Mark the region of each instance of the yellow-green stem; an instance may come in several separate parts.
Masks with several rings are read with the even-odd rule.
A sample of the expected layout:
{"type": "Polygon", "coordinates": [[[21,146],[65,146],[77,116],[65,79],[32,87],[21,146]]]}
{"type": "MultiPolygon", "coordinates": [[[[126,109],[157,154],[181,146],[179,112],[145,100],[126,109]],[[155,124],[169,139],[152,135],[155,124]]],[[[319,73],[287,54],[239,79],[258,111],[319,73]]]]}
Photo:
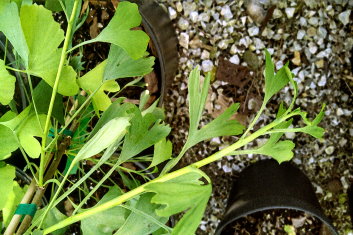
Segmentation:
{"type": "Polygon", "coordinates": [[[67,51],[70,40],[71,32],[73,27],[75,12],[76,12],[79,1],[80,0],[75,0],[71,16],[69,21],[63,47],[59,64],[58,70],[53,88],[53,90],[50,102],[44,130],[41,146],[40,168],[39,169],[39,181],[38,185],[39,187],[43,187],[44,168],[45,168],[46,160],[46,154],[45,149],[46,145],[47,137],[49,130],[51,116],[53,109],[55,99],[58,88],[60,78],[62,71],[66,58],[66,51],[67,51]]]}

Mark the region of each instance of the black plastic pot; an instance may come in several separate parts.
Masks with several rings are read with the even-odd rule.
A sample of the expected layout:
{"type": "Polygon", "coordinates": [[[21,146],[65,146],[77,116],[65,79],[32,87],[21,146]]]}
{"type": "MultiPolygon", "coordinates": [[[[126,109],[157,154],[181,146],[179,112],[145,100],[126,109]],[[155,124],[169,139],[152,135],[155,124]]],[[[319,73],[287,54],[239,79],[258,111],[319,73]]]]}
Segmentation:
{"type": "Polygon", "coordinates": [[[309,214],[315,217],[328,227],[328,230],[334,235],[338,234],[328,218],[324,215],[316,197],[311,183],[304,173],[290,163],[286,162],[279,165],[275,160],[262,160],[250,166],[241,172],[240,176],[235,182],[229,196],[227,209],[223,219],[217,228],[216,235],[221,235],[223,230],[230,224],[240,218],[258,212],[273,209],[291,209],[301,211],[309,214]]]}
{"type": "Polygon", "coordinates": [[[142,24],[145,32],[149,35],[154,48],[156,52],[155,70],[160,74],[158,87],[160,92],[160,105],[163,101],[167,91],[170,87],[172,83],[178,67],[178,53],[177,49],[178,41],[173,25],[165,8],[157,3],[155,0],[137,0],[136,2],[139,6],[139,10],[142,17],[142,24]]]}

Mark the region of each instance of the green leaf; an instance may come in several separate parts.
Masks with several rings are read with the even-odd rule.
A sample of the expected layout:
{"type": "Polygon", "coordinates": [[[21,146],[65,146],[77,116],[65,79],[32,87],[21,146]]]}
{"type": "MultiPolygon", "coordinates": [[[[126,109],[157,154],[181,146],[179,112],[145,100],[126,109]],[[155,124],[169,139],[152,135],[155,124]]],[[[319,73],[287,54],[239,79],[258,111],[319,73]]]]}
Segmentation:
{"type": "Polygon", "coordinates": [[[153,113],[149,113],[144,116],[141,115],[141,111],[137,108],[134,113],[134,116],[131,120],[131,125],[129,129],[128,133],[125,138],[124,143],[121,154],[118,160],[121,164],[122,163],[135,156],[144,150],[160,141],[162,139],[166,137],[170,132],[170,127],[159,123],[157,118],[153,113]]]}
{"type": "Polygon", "coordinates": [[[147,168],[150,168],[156,166],[161,163],[171,158],[172,154],[172,144],[169,140],[163,139],[162,139],[154,145],[154,152],[152,161],[149,167],[147,168]]]}
{"type": "Polygon", "coordinates": [[[207,97],[209,87],[210,83],[210,72],[205,78],[202,86],[200,88],[200,72],[198,68],[196,68],[190,73],[189,78],[188,86],[189,98],[189,112],[190,120],[189,135],[192,135],[197,129],[202,115],[207,97]]]}
{"type": "Polygon", "coordinates": [[[43,138],[43,130],[45,125],[46,119],[46,115],[42,114],[37,116],[34,114],[28,117],[24,122],[21,127],[18,131],[18,137],[21,145],[29,156],[32,158],[37,158],[40,156],[41,150],[41,146],[40,142],[34,137],[38,137],[43,138]]]}
{"type": "Polygon", "coordinates": [[[274,66],[270,55],[268,51],[267,50],[265,51],[266,57],[265,78],[265,92],[264,103],[267,103],[270,98],[275,94],[281,90],[290,80],[288,77],[286,70],[286,67],[288,67],[288,64],[284,65],[275,75],[274,72],[274,66]]]}
{"type": "Polygon", "coordinates": [[[26,66],[28,63],[28,59],[29,51],[21,26],[20,18],[18,12],[18,8],[15,2],[11,2],[7,0],[2,0],[4,1],[0,1],[0,31],[3,32],[21,58],[22,58],[26,66]]]}
{"type": "Polygon", "coordinates": [[[147,34],[141,30],[131,30],[135,27],[140,26],[142,18],[139,13],[137,4],[128,2],[129,1],[124,1],[119,3],[114,16],[109,23],[97,37],[90,41],[95,42],[99,41],[104,42],[111,43],[120,47],[128,53],[131,58],[136,59],[141,58],[145,53],[148,44],[149,38],[147,34]]]}
{"type": "Polygon", "coordinates": [[[16,150],[19,146],[15,135],[14,135],[12,130],[6,126],[5,126],[0,123],[0,141],[1,145],[0,152],[0,160],[3,160],[10,157],[12,152],[16,150]]]}
{"type": "MultiPolygon", "coordinates": [[[[49,210],[49,211],[43,222],[41,229],[49,228],[50,227],[67,218],[67,216],[62,213],[55,207],[54,207],[49,210]]],[[[50,234],[56,235],[60,235],[65,233],[68,228],[69,227],[64,227],[53,232],[50,234]]],[[[34,220],[36,220],[36,218],[38,218],[44,213],[47,208],[45,207],[39,210],[38,210],[35,216],[34,220]]]]}
{"type": "Polygon", "coordinates": [[[151,201],[153,203],[164,205],[164,207],[156,210],[156,214],[162,217],[167,217],[185,211],[187,211],[182,218],[176,225],[173,230],[172,234],[194,234],[201,220],[212,190],[211,184],[204,185],[199,179],[205,175],[204,173],[196,169],[193,172],[189,173],[170,181],[154,183],[144,186],[147,191],[157,193],[153,197],[151,201]]]}
{"type": "Polygon", "coordinates": [[[14,95],[16,78],[13,76],[6,70],[4,61],[0,59],[0,85],[1,83],[0,90],[0,103],[4,105],[8,105],[13,98],[14,95]]]}
{"type": "MultiPolygon", "coordinates": [[[[58,47],[62,42],[64,38],[64,33],[60,26],[60,24],[55,21],[52,15],[52,12],[39,5],[33,5],[29,6],[21,6],[20,16],[22,28],[29,50],[29,60],[28,69],[31,74],[43,78],[50,86],[54,85],[55,80],[60,60],[62,49],[58,49],[58,47]]],[[[59,93],[63,95],[70,96],[75,95],[78,91],[78,86],[76,82],[76,73],[71,66],[64,66],[60,79],[58,90],[59,93]]]]}
{"type": "Polygon", "coordinates": [[[16,181],[13,181],[13,190],[11,190],[5,204],[4,208],[2,209],[3,217],[3,222],[6,227],[7,227],[17,207],[17,206],[21,201],[27,190],[28,186],[26,186],[23,188],[22,189],[16,181]]]}
{"type": "Polygon", "coordinates": [[[95,90],[99,88],[93,97],[92,101],[95,108],[95,110],[99,110],[103,111],[107,109],[111,104],[111,100],[107,94],[105,94],[105,91],[112,92],[116,92],[120,90],[119,85],[114,81],[107,81],[103,82],[103,76],[107,61],[105,60],[93,69],[77,80],[79,81],[80,87],[90,94],[92,94],[95,90]]]}
{"type": "MultiPolygon", "coordinates": [[[[129,211],[121,207],[117,206],[112,208],[96,214],[81,221],[81,228],[83,235],[111,235],[113,231],[114,231],[123,225],[128,215],[129,211]]],[[[118,187],[114,186],[109,189],[109,190],[97,204],[97,206],[109,201],[123,194],[118,187]]]]}
{"type": "Polygon", "coordinates": [[[123,117],[119,118],[115,118],[111,120],[107,123],[88,141],[81,149],[77,155],[73,160],[77,162],[81,160],[86,159],[99,153],[114,143],[120,138],[126,134],[126,130],[130,123],[128,117],[123,117]]]}
{"type": "Polygon", "coordinates": [[[228,108],[219,116],[208,124],[204,126],[193,135],[190,135],[188,142],[189,145],[192,146],[204,140],[214,138],[212,137],[237,135],[242,133],[245,127],[238,122],[239,121],[233,120],[229,120],[233,114],[237,111],[239,107],[239,103],[235,103],[237,104],[233,104],[228,108]]]}
{"type": "Polygon", "coordinates": [[[154,57],[142,57],[138,59],[133,59],[120,47],[112,44],[110,48],[109,55],[108,54],[107,64],[104,73],[104,80],[109,80],[121,78],[141,76],[145,75],[149,73],[153,70],[154,61],[154,57]]]}
{"type": "Polygon", "coordinates": [[[0,193],[1,191],[0,198],[0,210],[4,208],[6,205],[6,203],[10,195],[13,190],[13,181],[15,177],[15,167],[14,167],[10,165],[6,165],[6,166],[0,168],[0,193]]]}
{"type": "Polygon", "coordinates": [[[312,136],[316,138],[322,138],[324,134],[325,130],[323,128],[316,126],[304,126],[306,127],[298,128],[294,128],[295,132],[303,132],[312,136]]]}
{"type": "Polygon", "coordinates": [[[135,206],[127,208],[132,210],[132,211],[124,223],[114,235],[137,235],[135,234],[143,235],[147,235],[152,233],[161,227],[161,225],[165,226],[164,224],[168,221],[168,217],[160,217],[156,215],[155,210],[159,208],[160,206],[150,202],[153,195],[152,193],[146,193],[141,195],[138,200],[135,206]]]}

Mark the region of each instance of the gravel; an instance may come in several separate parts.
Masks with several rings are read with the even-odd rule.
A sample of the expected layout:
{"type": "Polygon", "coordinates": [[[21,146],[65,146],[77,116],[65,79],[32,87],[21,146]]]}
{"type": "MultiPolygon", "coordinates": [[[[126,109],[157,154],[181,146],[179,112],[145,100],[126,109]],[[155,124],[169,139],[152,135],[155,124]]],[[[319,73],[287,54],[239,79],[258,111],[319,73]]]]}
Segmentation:
{"type": "MultiPolygon", "coordinates": [[[[221,57],[235,66],[243,66],[250,71],[242,85],[235,85],[215,79],[212,84],[206,106],[207,112],[203,124],[220,114],[228,106],[235,101],[242,103],[237,119],[245,124],[255,115],[263,96],[263,68],[264,64],[263,49],[267,48],[272,55],[278,69],[288,61],[298,83],[299,95],[296,104],[306,110],[310,118],[320,110],[322,102],[326,104],[325,117],[321,125],[327,130],[323,140],[316,140],[305,134],[287,134],[286,137],[293,140],[296,144],[294,163],[311,179],[324,212],[333,222],[340,234],[353,233],[353,230],[347,210],[347,189],[353,181],[353,124],[352,119],[353,105],[353,72],[352,66],[353,28],[352,17],[353,1],[347,0],[322,1],[310,0],[306,1],[292,0],[283,1],[275,0],[250,0],[246,1],[208,0],[191,1],[163,0],[162,2],[167,8],[171,18],[175,24],[179,39],[180,67],[165,105],[169,124],[174,128],[172,135],[175,154],[179,151],[187,135],[188,123],[187,91],[186,87],[188,74],[196,66],[200,66],[203,72],[211,71],[216,73],[221,57]]],[[[254,155],[229,157],[202,169],[213,179],[213,193],[202,222],[197,234],[213,234],[224,212],[228,195],[232,182],[244,168],[253,162],[267,157],[254,155]]],[[[198,145],[188,152],[182,161],[184,165],[204,158],[234,141],[236,137],[223,137],[198,145]]],[[[272,119],[280,99],[290,103],[292,90],[287,88],[278,95],[269,105],[256,128],[272,119]]],[[[293,219],[295,224],[302,223],[302,217],[293,219]]],[[[239,73],[233,73],[230,77],[240,79],[239,73]]]]}

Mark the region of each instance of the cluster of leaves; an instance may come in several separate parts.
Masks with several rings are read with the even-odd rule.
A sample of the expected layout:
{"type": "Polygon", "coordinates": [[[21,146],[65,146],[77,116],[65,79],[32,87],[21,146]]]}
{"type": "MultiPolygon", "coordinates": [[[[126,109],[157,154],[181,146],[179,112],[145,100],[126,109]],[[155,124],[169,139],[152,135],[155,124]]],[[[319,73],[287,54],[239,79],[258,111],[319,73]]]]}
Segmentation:
{"type": "MultiPolygon", "coordinates": [[[[262,154],[275,158],[279,163],[293,158],[294,142],[281,139],[285,132],[305,132],[317,138],[323,137],[323,129],[317,126],[323,117],[323,110],[312,120],[307,119],[307,114],[294,106],[298,91],[287,64],[275,73],[274,64],[266,50],[265,95],[262,107],[247,129],[232,118],[240,104],[233,104],[218,117],[204,126],[200,125],[210,84],[210,75],[206,75],[202,81],[198,67],[192,71],[189,78],[189,133],[185,145],[179,154],[172,158],[172,144],[167,138],[171,128],[163,123],[164,113],[155,103],[149,107],[145,107],[148,96],[147,92],[142,93],[139,106],[124,102],[123,97],[112,102],[108,93],[122,90],[116,80],[120,78],[142,76],[151,71],[155,59],[146,53],[148,37],[142,30],[131,30],[142,22],[136,3],[120,2],[114,16],[106,28],[95,38],[72,47],[72,35],[82,21],[80,17],[81,1],[60,1],[59,5],[47,0],[46,8],[64,9],[69,26],[74,29],[65,35],[59,24],[54,21],[51,11],[42,6],[22,1],[0,1],[0,30],[12,46],[16,59],[16,64],[0,59],[0,103],[10,109],[0,117],[0,140],[2,144],[0,151],[0,209],[3,215],[3,225],[7,225],[24,191],[15,180],[15,168],[3,162],[19,147],[25,158],[40,158],[45,164],[48,156],[57,154],[65,129],[70,127],[74,118],[79,125],[73,136],[73,140],[66,153],[72,156],[62,176],[45,182],[56,188],[47,206],[38,211],[28,231],[37,234],[61,234],[65,232],[66,226],[80,220],[83,234],[194,234],[202,217],[212,190],[211,181],[199,168],[224,156],[234,154],[262,154]],[[172,171],[186,151],[201,142],[215,137],[241,135],[237,142],[202,160],[178,170],[172,171]],[[67,55],[72,56],[75,49],[94,42],[111,43],[108,58],[82,76],[77,68],[73,68],[67,55]],[[271,98],[289,83],[294,87],[294,97],[289,105],[281,104],[275,120],[256,131],[252,129],[271,98]],[[74,208],[71,218],[63,214],[55,207],[64,200],[70,200],[69,196],[75,189],[84,194],[78,204],[71,202],[74,208]],[[22,87],[29,105],[19,112],[14,101],[16,79],[23,79],[22,83],[29,87],[22,87]],[[111,169],[89,190],[85,183],[104,163],[111,169]],[[110,188],[103,198],[96,198],[97,204],[92,208],[84,208],[85,203],[102,187],[110,188]],[[253,149],[240,149],[258,137],[269,135],[268,142],[253,149]],[[124,184],[123,190],[115,181],[112,186],[104,184],[115,171],[119,174],[124,184]],[[186,212],[173,229],[166,225],[170,215],[186,212]],[[143,161],[148,164],[145,170],[138,170],[126,167],[126,163],[137,163],[143,161]],[[301,117],[305,126],[296,128],[291,127],[293,117],[301,117]],[[68,176],[73,173],[78,174],[76,168],[83,173],[74,183],[68,182],[68,176]],[[79,166],[85,160],[94,163],[87,173],[79,166]],[[94,116],[98,118],[92,130],[88,128],[94,116]],[[64,104],[73,110],[74,114],[64,111],[64,104]],[[47,126],[53,129],[52,136],[45,132],[47,126]],[[21,72],[20,78],[13,76],[11,71],[21,72]],[[159,172],[159,176],[154,179],[150,174],[159,172]],[[153,146],[153,154],[144,153],[153,146]],[[164,168],[159,167],[161,162],[166,162],[164,168]],[[34,88],[32,81],[40,81],[34,88]],[[39,143],[38,138],[46,140],[39,143]]],[[[33,176],[37,177],[30,162],[28,166],[33,172],[33,176]]]]}

